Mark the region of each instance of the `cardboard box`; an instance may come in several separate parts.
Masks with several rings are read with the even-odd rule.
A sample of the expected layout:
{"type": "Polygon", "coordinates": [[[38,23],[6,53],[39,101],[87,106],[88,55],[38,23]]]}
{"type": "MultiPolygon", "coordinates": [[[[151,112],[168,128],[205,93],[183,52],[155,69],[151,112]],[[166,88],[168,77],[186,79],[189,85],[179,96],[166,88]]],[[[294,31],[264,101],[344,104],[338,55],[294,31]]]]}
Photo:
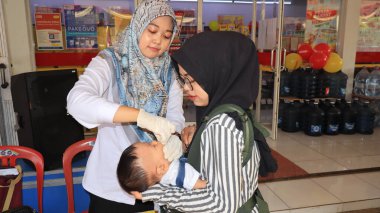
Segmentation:
{"type": "Polygon", "coordinates": [[[239,27],[244,25],[244,17],[241,15],[218,15],[218,23],[220,24],[224,24],[229,25],[231,24],[235,26],[235,29],[239,29],[241,28],[239,27]]]}

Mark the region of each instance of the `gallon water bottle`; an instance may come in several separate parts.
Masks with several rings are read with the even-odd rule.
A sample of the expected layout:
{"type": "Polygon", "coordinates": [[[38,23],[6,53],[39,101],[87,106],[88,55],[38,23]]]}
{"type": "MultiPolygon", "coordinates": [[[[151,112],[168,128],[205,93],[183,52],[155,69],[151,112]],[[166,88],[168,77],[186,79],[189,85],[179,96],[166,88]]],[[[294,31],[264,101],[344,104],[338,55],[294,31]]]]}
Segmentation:
{"type": "Polygon", "coordinates": [[[356,121],[355,126],[356,132],[363,134],[372,134],[373,132],[374,126],[375,114],[371,108],[369,106],[369,101],[365,101],[363,105],[358,111],[356,118],[356,121]]]}
{"type": "Polygon", "coordinates": [[[339,128],[340,133],[347,134],[354,134],[355,132],[356,113],[354,109],[353,109],[351,105],[351,101],[347,101],[344,107],[342,108],[341,109],[341,122],[339,128]]]}
{"type": "Polygon", "coordinates": [[[363,105],[363,103],[356,97],[355,97],[352,102],[351,107],[354,111],[356,114],[357,114],[359,110],[360,110],[363,105]]]}
{"type": "Polygon", "coordinates": [[[290,79],[291,81],[291,74],[286,68],[286,70],[281,72],[280,85],[280,96],[283,97],[291,96],[290,90],[291,84],[290,79]]]}
{"type": "Polygon", "coordinates": [[[324,71],[319,74],[318,86],[319,86],[318,96],[320,97],[333,98],[344,98],[346,94],[346,85],[348,77],[346,74],[340,71],[335,73],[329,73],[324,71]]]}
{"type": "Polygon", "coordinates": [[[299,129],[299,113],[298,109],[293,101],[290,102],[290,103],[286,105],[282,114],[282,118],[281,127],[282,130],[288,132],[297,132],[299,129]]]}
{"type": "Polygon", "coordinates": [[[314,70],[310,68],[306,68],[303,74],[303,75],[300,76],[300,90],[297,97],[305,99],[308,99],[315,98],[317,94],[318,88],[318,70],[314,70]]]}
{"type": "Polygon", "coordinates": [[[363,67],[357,74],[355,77],[354,92],[357,95],[365,95],[366,83],[367,78],[368,80],[369,73],[367,68],[365,67],[363,67]]]}
{"type": "Polygon", "coordinates": [[[339,132],[339,128],[341,116],[341,112],[336,106],[335,108],[335,104],[332,100],[330,103],[330,107],[326,110],[325,117],[325,127],[324,125],[325,134],[330,135],[337,135],[339,132]]]}
{"type": "Polygon", "coordinates": [[[329,100],[327,99],[320,99],[319,104],[319,108],[322,109],[326,114],[326,112],[330,107],[331,105],[329,100]]]}
{"type": "Polygon", "coordinates": [[[302,88],[301,87],[301,83],[302,79],[301,79],[304,74],[304,69],[300,68],[291,72],[290,83],[290,92],[292,96],[296,97],[300,97],[301,95],[302,88]]]}
{"type": "Polygon", "coordinates": [[[369,97],[371,97],[380,98],[380,71],[379,67],[376,67],[369,75],[367,80],[366,83],[365,95],[369,97]]]}
{"type": "Polygon", "coordinates": [[[305,123],[304,126],[304,133],[310,136],[320,136],[322,135],[324,118],[324,111],[318,107],[318,102],[314,102],[312,107],[308,110],[308,118],[305,123]]]}
{"type": "Polygon", "coordinates": [[[344,100],[346,99],[336,99],[335,106],[342,111],[346,106],[347,104],[348,103],[344,100]]]}
{"type": "Polygon", "coordinates": [[[299,119],[299,124],[301,131],[304,130],[306,125],[305,125],[307,120],[309,119],[309,111],[311,107],[310,100],[307,99],[306,101],[305,99],[303,104],[299,109],[299,114],[300,112],[299,119]]]}
{"type": "Polygon", "coordinates": [[[282,117],[285,106],[286,108],[287,103],[284,103],[286,102],[282,99],[281,98],[279,103],[278,118],[278,127],[281,128],[282,122],[282,117]]]}

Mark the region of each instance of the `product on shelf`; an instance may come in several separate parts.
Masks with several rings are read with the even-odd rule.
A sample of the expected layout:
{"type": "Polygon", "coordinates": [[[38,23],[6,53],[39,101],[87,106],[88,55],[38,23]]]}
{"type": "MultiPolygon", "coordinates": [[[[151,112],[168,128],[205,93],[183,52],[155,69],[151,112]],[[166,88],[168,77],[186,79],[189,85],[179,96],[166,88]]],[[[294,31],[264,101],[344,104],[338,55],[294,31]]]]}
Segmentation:
{"type": "Polygon", "coordinates": [[[368,76],[367,81],[366,79],[365,96],[377,98],[380,98],[380,71],[379,67],[376,67],[368,76]]]}
{"type": "Polygon", "coordinates": [[[299,118],[299,122],[300,130],[305,130],[306,126],[306,123],[309,118],[309,117],[305,115],[308,115],[310,109],[312,104],[310,100],[306,99],[305,101],[304,99],[302,106],[300,106],[299,111],[300,115],[299,118]]]}
{"type": "Polygon", "coordinates": [[[278,121],[277,123],[279,128],[281,128],[282,122],[282,117],[284,109],[286,106],[286,104],[283,99],[280,99],[278,113],[278,121]]]}
{"type": "Polygon", "coordinates": [[[292,96],[296,97],[300,97],[301,87],[300,87],[302,79],[301,79],[304,74],[304,70],[300,68],[300,69],[295,70],[292,72],[291,73],[290,88],[290,92],[292,96]]]}
{"type": "Polygon", "coordinates": [[[367,78],[368,80],[369,73],[368,69],[365,67],[363,67],[357,74],[355,77],[354,82],[355,82],[354,87],[354,93],[357,95],[365,95],[366,83],[367,78]]]}
{"type": "Polygon", "coordinates": [[[353,109],[351,105],[351,101],[348,101],[342,106],[341,111],[341,122],[339,128],[339,132],[343,134],[354,134],[355,132],[355,124],[356,116],[357,112],[353,109]]]}
{"type": "Polygon", "coordinates": [[[282,114],[282,119],[281,128],[283,131],[290,132],[297,132],[299,129],[299,109],[292,100],[291,102],[284,107],[284,110],[282,114]]]}
{"type": "Polygon", "coordinates": [[[323,71],[319,73],[318,80],[318,84],[319,90],[317,96],[323,98],[345,98],[346,92],[346,87],[348,76],[344,73],[340,71],[339,72],[331,73],[323,71]]]}
{"type": "Polygon", "coordinates": [[[330,135],[335,135],[339,134],[339,128],[341,117],[341,111],[335,106],[335,102],[331,100],[330,105],[326,110],[325,113],[325,123],[324,130],[325,134],[330,135]]]}
{"type": "Polygon", "coordinates": [[[291,84],[291,74],[286,68],[285,70],[281,72],[280,85],[280,96],[283,97],[291,96],[290,90],[291,84]]]}
{"type": "Polygon", "coordinates": [[[319,102],[314,102],[313,104],[308,111],[307,118],[305,121],[306,121],[304,125],[304,132],[306,135],[313,136],[321,136],[322,134],[322,130],[323,126],[324,118],[325,115],[323,110],[319,108],[318,103],[319,102]]]}
{"type": "Polygon", "coordinates": [[[365,101],[362,107],[359,108],[356,118],[356,123],[355,127],[356,131],[357,132],[361,134],[372,134],[373,132],[374,126],[375,114],[371,108],[369,106],[369,101],[365,101]]]}

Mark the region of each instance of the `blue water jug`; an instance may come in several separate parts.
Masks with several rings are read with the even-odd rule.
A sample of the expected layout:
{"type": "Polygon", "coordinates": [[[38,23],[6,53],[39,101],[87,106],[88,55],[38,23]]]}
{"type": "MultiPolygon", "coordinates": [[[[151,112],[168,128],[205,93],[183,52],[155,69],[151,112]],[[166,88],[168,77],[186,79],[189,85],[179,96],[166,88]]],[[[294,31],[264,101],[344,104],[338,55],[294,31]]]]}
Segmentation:
{"type": "Polygon", "coordinates": [[[368,69],[365,67],[363,67],[356,75],[354,81],[354,93],[357,95],[365,95],[366,85],[366,80],[368,79],[369,73],[368,69]]]}
{"type": "Polygon", "coordinates": [[[325,134],[330,135],[335,135],[339,134],[339,128],[341,116],[341,112],[336,106],[335,108],[335,104],[332,100],[330,103],[330,107],[326,110],[325,115],[325,122],[324,129],[325,134]]]}
{"type": "Polygon", "coordinates": [[[291,90],[290,92],[291,82],[291,74],[287,69],[281,72],[280,85],[280,96],[283,97],[291,96],[291,90]]]}
{"type": "Polygon", "coordinates": [[[318,93],[318,97],[331,98],[344,98],[346,94],[346,85],[348,77],[346,74],[341,71],[339,71],[335,73],[331,73],[323,71],[324,72],[320,72],[318,81],[319,89],[318,93]]]}
{"type": "Polygon", "coordinates": [[[312,107],[308,110],[308,115],[304,125],[304,133],[310,136],[321,136],[323,131],[324,115],[324,111],[318,107],[318,102],[314,102],[312,107]]]}
{"type": "Polygon", "coordinates": [[[377,66],[369,75],[367,81],[366,79],[365,95],[369,97],[380,98],[380,70],[377,66]]]}
{"type": "Polygon", "coordinates": [[[300,68],[291,72],[290,81],[290,92],[292,96],[296,97],[300,97],[301,95],[302,89],[301,84],[302,78],[304,74],[304,69],[300,68]]]}
{"type": "Polygon", "coordinates": [[[300,84],[299,86],[300,90],[297,97],[305,99],[309,99],[314,98],[317,96],[318,86],[318,70],[315,70],[310,68],[306,68],[303,73],[304,74],[300,76],[300,84]]]}
{"type": "Polygon", "coordinates": [[[365,101],[363,105],[358,111],[356,117],[356,121],[355,126],[356,132],[360,133],[361,134],[373,134],[374,124],[375,117],[375,113],[373,111],[369,106],[369,101],[365,101]]]}
{"type": "Polygon", "coordinates": [[[354,134],[355,132],[356,114],[357,114],[355,110],[353,109],[351,105],[351,101],[347,101],[344,107],[342,108],[341,109],[341,122],[339,128],[339,132],[343,134],[354,134]]]}
{"type": "Polygon", "coordinates": [[[290,132],[297,132],[299,129],[299,109],[296,107],[294,102],[292,101],[284,107],[284,112],[283,110],[282,117],[281,128],[283,131],[290,132]]]}

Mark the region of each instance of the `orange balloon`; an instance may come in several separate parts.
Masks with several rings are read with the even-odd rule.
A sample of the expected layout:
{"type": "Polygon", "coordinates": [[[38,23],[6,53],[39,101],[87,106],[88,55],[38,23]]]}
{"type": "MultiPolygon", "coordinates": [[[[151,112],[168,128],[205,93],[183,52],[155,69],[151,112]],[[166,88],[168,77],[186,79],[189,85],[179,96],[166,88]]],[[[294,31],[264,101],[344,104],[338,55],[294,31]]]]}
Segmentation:
{"type": "Polygon", "coordinates": [[[299,54],[295,53],[291,53],[287,55],[285,59],[285,67],[290,71],[292,71],[299,68],[302,64],[302,58],[299,54]]]}
{"type": "Polygon", "coordinates": [[[327,60],[326,64],[323,68],[326,72],[333,73],[337,72],[342,69],[343,63],[343,62],[340,56],[336,53],[330,53],[330,54],[327,60]]]}

